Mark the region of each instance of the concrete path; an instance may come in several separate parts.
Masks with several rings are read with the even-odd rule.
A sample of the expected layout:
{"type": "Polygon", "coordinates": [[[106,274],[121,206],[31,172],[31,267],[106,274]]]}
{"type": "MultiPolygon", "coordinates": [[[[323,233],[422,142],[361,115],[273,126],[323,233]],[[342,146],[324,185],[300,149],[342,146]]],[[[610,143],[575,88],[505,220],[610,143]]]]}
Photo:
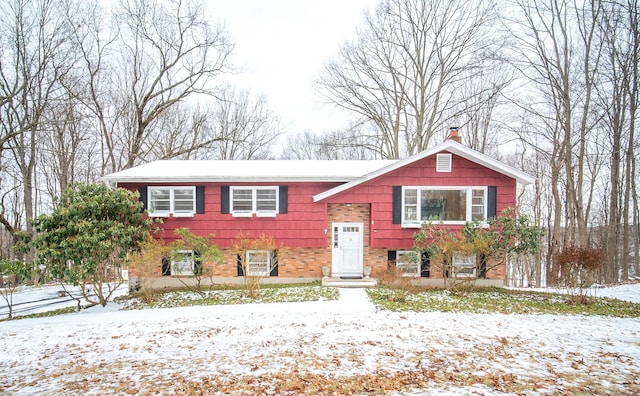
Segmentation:
{"type": "Polygon", "coordinates": [[[341,311],[373,312],[376,311],[375,307],[369,298],[367,293],[366,288],[339,288],[340,296],[338,301],[341,311]]]}

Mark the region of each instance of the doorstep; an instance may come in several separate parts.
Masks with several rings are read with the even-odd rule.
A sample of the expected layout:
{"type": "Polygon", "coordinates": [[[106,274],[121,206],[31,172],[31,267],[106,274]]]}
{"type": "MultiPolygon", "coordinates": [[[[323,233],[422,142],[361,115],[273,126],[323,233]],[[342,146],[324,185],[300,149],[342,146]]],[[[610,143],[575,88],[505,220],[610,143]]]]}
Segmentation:
{"type": "Polygon", "coordinates": [[[350,279],[346,279],[338,277],[323,277],[321,285],[324,287],[352,288],[361,288],[374,287],[377,285],[377,281],[372,278],[350,279]]]}

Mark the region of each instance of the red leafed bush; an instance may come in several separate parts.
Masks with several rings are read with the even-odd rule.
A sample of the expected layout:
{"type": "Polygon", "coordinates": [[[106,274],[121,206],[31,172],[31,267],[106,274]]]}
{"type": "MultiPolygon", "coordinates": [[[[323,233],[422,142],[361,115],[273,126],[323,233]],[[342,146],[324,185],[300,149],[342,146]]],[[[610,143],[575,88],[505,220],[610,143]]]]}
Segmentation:
{"type": "Polygon", "coordinates": [[[601,248],[584,247],[574,246],[569,246],[564,248],[557,258],[557,262],[560,266],[562,268],[570,267],[576,269],[582,269],[590,271],[597,270],[604,262],[606,258],[606,252],[601,248]]]}

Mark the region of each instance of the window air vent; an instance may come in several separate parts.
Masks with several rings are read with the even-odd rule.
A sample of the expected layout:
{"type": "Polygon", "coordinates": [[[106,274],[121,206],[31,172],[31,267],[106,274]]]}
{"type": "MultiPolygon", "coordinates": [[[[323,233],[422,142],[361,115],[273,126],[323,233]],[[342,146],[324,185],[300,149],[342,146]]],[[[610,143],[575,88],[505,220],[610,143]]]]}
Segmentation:
{"type": "Polygon", "coordinates": [[[450,154],[437,154],[436,169],[437,172],[451,172],[451,165],[452,155],[450,154]]]}

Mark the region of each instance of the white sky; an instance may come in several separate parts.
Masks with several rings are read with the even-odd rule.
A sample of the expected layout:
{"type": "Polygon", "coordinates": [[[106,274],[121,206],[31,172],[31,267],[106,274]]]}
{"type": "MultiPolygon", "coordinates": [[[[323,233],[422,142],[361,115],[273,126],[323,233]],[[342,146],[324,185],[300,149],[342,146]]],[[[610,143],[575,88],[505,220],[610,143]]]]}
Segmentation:
{"type": "Polygon", "coordinates": [[[356,26],[360,26],[365,9],[374,9],[381,0],[324,0],[320,1],[298,0],[212,0],[207,3],[210,9],[212,21],[224,21],[228,32],[235,45],[234,63],[245,70],[233,80],[239,88],[248,88],[256,94],[266,94],[269,108],[281,118],[284,130],[290,134],[308,129],[320,132],[334,129],[345,125],[345,114],[332,106],[321,103],[319,97],[315,95],[313,85],[325,63],[337,55],[340,44],[355,37],[356,26]]]}

